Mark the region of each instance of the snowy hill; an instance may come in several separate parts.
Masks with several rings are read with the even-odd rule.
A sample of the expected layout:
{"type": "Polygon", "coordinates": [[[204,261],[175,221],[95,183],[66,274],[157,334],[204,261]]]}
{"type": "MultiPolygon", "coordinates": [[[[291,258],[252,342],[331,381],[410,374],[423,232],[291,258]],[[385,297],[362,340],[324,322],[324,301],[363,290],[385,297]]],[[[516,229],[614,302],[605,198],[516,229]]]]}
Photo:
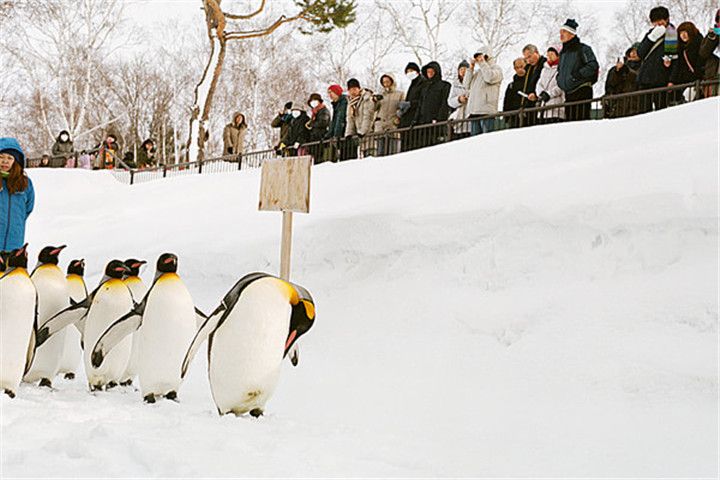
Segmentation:
{"type": "MultiPolygon", "coordinates": [[[[55,392],[24,386],[15,400],[1,398],[2,476],[278,476],[317,477],[384,476],[547,476],[710,477],[718,472],[718,99],[712,99],[636,118],[501,132],[393,157],[315,167],[310,216],[296,215],[293,280],[307,287],[315,297],[319,320],[303,341],[299,368],[286,365],[279,386],[262,419],[218,417],[209,394],[203,355],[198,355],[177,403],[142,404],[139,394],[128,389],[90,395],[82,381],[57,380],[55,392]]],[[[122,185],[104,172],[33,170],[38,205],[28,228],[32,256],[45,244],[69,244],[62,256],[63,268],[71,258],[87,258],[89,285],[96,285],[105,262],[112,257],[154,259],[166,250],[179,254],[180,272],[201,309],[211,311],[228,288],[245,272],[278,270],[280,215],[256,211],[260,171],[186,177],[131,186],[122,185]]]]}

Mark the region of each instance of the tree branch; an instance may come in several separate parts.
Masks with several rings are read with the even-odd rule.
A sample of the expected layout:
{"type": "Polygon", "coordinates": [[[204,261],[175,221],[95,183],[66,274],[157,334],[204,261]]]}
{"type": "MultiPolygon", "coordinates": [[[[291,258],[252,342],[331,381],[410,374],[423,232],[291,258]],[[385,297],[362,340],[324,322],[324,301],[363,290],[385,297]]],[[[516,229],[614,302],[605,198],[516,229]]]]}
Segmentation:
{"type": "Polygon", "coordinates": [[[250,19],[258,15],[264,11],[266,3],[266,0],[262,0],[261,4],[256,11],[248,14],[242,15],[233,14],[223,11],[223,13],[227,19],[236,20],[245,20],[250,19]]]}
{"type": "Polygon", "coordinates": [[[225,35],[225,40],[236,40],[254,38],[265,36],[272,33],[283,24],[293,22],[304,18],[304,12],[301,13],[292,17],[288,17],[282,16],[271,25],[263,29],[257,30],[247,31],[227,32],[225,35]]]}

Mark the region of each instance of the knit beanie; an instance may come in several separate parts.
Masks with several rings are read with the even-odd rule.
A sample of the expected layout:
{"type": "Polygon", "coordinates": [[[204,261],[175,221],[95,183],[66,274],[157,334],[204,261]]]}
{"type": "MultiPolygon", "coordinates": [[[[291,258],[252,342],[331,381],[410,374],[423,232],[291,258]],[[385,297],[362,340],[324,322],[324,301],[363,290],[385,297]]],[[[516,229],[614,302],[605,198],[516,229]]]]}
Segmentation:
{"type": "Polygon", "coordinates": [[[578,23],[573,19],[567,19],[565,23],[561,26],[561,30],[564,30],[574,35],[578,34],[577,33],[578,23]]]}
{"type": "Polygon", "coordinates": [[[341,96],[343,92],[343,90],[341,86],[337,84],[333,84],[329,86],[328,91],[335,93],[337,96],[341,96]]]}
{"type": "Polygon", "coordinates": [[[413,70],[418,73],[420,73],[420,68],[417,63],[411,62],[407,64],[407,65],[405,68],[405,72],[407,72],[409,70],[413,70]]]}

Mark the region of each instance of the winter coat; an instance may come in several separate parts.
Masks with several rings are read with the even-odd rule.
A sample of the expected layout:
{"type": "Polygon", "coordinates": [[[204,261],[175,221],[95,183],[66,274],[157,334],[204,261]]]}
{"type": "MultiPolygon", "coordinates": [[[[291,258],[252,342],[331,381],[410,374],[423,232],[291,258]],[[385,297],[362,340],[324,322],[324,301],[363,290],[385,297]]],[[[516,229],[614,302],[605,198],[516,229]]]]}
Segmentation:
{"type": "MultiPolygon", "coordinates": [[[[637,79],[640,63],[634,64],[631,62],[626,62],[619,71],[614,67],[610,68],[606,79],[605,88],[605,95],[614,95],[638,91],[637,79]]],[[[640,112],[640,97],[626,97],[628,98],[613,100],[605,100],[603,107],[603,116],[606,118],[613,118],[633,115],[640,112]]]]}
{"type": "Polygon", "coordinates": [[[329,129],[326,135],[326,138],[340,138],[344,137],[347,123],[346,117],[347,113],[347,96],[342,94],[336,102],[332,102],[333,112],[329,129]]]}
{"type": "Polygon", "coordinates": [[[70,139],[69,133],[63,129],[60,133],[56,139],[52,147],[51,152],[53,157],[66,157],[74,155],[74,150],[73,143],[70,139]],[[68,136],[68,141],[62,142],[60,137],[64,134],[68,136]]]}
{"type": "Polygon", "coordinates": [[[504,96],[503,111],[506,112],[518,110],[521,108],[521,99],[523,98],[517,93],[523,91],[526,77],[515,74],[512,82],[508,84],[504,96]]]}
{"type": "Polygon", "coordinates": [[[288,133],[284,142],[286,146],[291,147],[296,143],[301,145],[308,142],[310,138],[310,131],[306,128],[306,124],[310,121],[310,118],[303,110],[297,118],[293,117],[290,123],[288,133]]]}
{"type": "Polygon", "coordinates": [[[704,38],[701,43],[699,53],[702,60],[704,60],[704,80],[713,80],[718,78],[720,73],[720,58],[714,53],[718,46],[719,42],[719,36],[712,30],[704,38]]]}
{"type": "Polygon", "coordinates": [[[574,92],[582,87],[591,86],[597,81],[599,66],[592,48],[580,42],[577,36],[564,43],[560,56],[560,61],[558,69],[558,86],[567,94],[574,92]]]}
{"type": "Polygon", "coordinates": [[[292,117],[290,113],[280,113],[272,120],[271,125],[272,128],[280,128],[280,137],[278,143],[279,144],[285,143],[285,139],[288,133],[292,117]]]}
{"type": "MultiPolygon", "coordinates": [[[[558,65],[552,66],[546,62],[543,67],[538,81],[536,85],[535,95],[540,98],[544,91],[549,95],[549,100],[545,101],[544,105],[546,106],[563,104],[565,101],[565,93],[558,85],[557,79],[558,73],[558,65]]],[[[542,111],[541,118],[556,118],[565,119],[564,107],[542,111]]]]}
{"type": "Polygon", "coordinates": [[[704,73],[704,61],[700,55],[700,46],[704,37],[699,34],[687,44],[681,43],[678,50],[678,59],[673,64],[670,76],[670,82],[676,85],[680,85],[686,83],[690,83],[703,79],[704,73]]]}
{"type": "MultiPolygon", "coordinates": [[[[641,89],[647,89],[667,86],[672,68],[665,67],[663,59],[665,52],[664,44],[665,38],[665,34],[654,42],[647,37],[652,32],[652,28],[644,37],[637,49],[638,56],[641,58],[642,62],[638,75],[638,83],[641,89]]],[[[677,60],[673,60],[673,65],[676,61],[677,60]]]]}
{"type": "MultiPolygon", "coordinates": [[[[537,64],[533,66],[534,65],[527,64],[525,68],[526,72],[524,79],[523,87],[521,91],[527,94],[534,93],[537,89],[537,85],[547,60],[544,56],[540,56],[537,64]]],[[[525,97],[518,95],[520,102],[520,107],[525,108],[530,108],[535,107],[537,102],[532,101],[525,97]]]]}
{"type": "Polygon", "coordinates": [[[372,132],[372,128],[374,116],[375,106],[372,92],[364,88],[361,92],[359,101],[354,106],[351,98],[348,99],[347,114],[347,122],[345,136],[364,135],[372,132]]]}
{"type": "Polygon", "coordinates": [[[400,128],[405,128],[414,124],[420,104],[425,79],[422,75],[418,75],[411,83],[406,94],[404,101],[408,103],[409,107],[403,114],[400,119],[400,128]]]}
{"type": "Polygon", "coordinates": [[[28,177],[28,186],[24,191],[15,193],[10,196],[7,186],[7,180],[2,178],[0,188],[0,251],[9,251],[22,247],[25,242],[25,224],[34,207],[35,196],[32,182],[28,177]]]}
{"type": "Polygon", "coordinates": [[[491,58],[485,62],[477,63],[475,71],[468,69],[463,81],[463,86],[468,90],[469,94],[468,102],[466,106],[466,111],[467,115],[486,115],[498,113],[500,87],[503,78],[502,69],[495,63],[494,59],[491,58]]]}
{"type": "MultiPolygon", "coordinates": [[[[461,78],[456,78],[452,85],[451,92],[448,101],[448,105],[453,111],[448,118],[451,120],[463,120],[467,118],[467,108],[466,110],[467,103],[460,103],[459,97],[464,96],[468,97],[469,93],[467,89],[463,85],[461,78]]],[[[455,133],[470,133],[470,122],[465,122],[455,126],[454,129],[455,133]]]]}
{"type": "Polygon", "coordinates": [[[103,142],[99,148],[96,160],[99,169],[110,169],[114,168],[117,158],[119,158],[120,153],[118,144],[114,142],[108,145],[107,142],[103,142]]]}
{"type": "Polygon", "coordinates": [[[231,122],[226,125],[223,132],[224,149],[223,152],[224,155],[238,155],[244,153],[245,135],[246,137],[247,125],[244,116],[242,122],[239,126],[236,121],[237,117],[241,115],[241,112],[235,112],[232,117],[231,122]]]}
{"type": "Polygon", "coordinates": [[[324,104],[320,104],[319,109],[315,112],[306,126],[309,131],[308,141],[313,142],[322,140],[327,133],[331,120],[331,115],[328,109],[324,104]]]}
{"type": "Polygon", "coordinates": [[[420,103],[416,116],[416,124],[421,125],[445,121],[449,118],[449,114],[448,99],[450,94],[451,86],[449,82],[442,80],[442,70],[438,63],[433,61],[426,65],[422,69],[422,73],[425,78],[422,89],[420,103]],[[427,79],[426,72],[431,67],[436,73],[432,79],[427,79]]]}
{"type": "Polygon", "coordinates": [[[405,93],[397,90],[394,75],[387,73],[382,76],[392,78],[393,83],[389,89],[383,89],[382,96],[375,104],[376,110],[373,129],[375,133],[381,133],[398,128],[400,121],[398,115],[399,103],[405,99],[405,93]]]}
{"type": "Polygon", "coordinates": [[[153,147],[148,153],[147,149],[141,146],[138,152],[137,164],[138,168],[150,167],[155,165],[155,152],[153,147]]]}

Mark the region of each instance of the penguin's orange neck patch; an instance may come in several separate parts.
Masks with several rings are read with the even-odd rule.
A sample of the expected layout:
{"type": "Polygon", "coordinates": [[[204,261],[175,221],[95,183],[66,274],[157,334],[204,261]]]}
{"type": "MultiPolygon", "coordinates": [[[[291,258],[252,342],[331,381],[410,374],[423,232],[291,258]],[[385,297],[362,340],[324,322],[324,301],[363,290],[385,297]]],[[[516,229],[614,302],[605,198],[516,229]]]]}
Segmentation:
{"type": "Polygon", "coordinates": [[[171,281],[175,281],[179,280],[179,276],[175,273],[165,273],[159,277],[157,282],[159,283],[164,282],[171,281]]]}

